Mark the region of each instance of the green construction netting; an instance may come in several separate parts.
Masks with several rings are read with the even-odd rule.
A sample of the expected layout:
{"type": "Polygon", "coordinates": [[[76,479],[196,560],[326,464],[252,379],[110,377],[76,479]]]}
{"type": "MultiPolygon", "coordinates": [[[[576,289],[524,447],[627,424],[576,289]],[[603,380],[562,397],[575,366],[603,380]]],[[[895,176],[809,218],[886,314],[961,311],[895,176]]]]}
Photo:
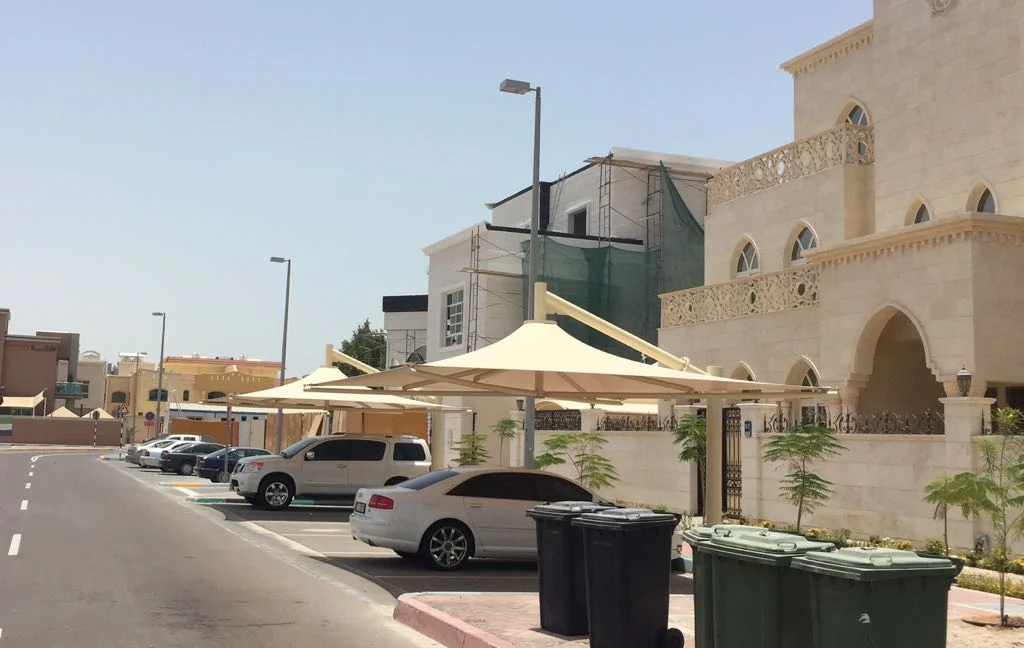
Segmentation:
{"type": "MultiPolygon", "coordinates": [[[[687,206],[663,164],[659,170],[662,190],[661,221],[662,250],[644,251],[628,250],[605,243],[593,248],[562,243],[550,236],[540,236],[540,276],[551,292],[620,327],[649,342],[656,343],[660,317],[660,293],[700,286],[704,280],[704,230],[687,206]]],[[[641,359],[638,352],[568,317],[558,316],[559,325],[576,338],[594,347],[631,359],[641,359]]],[[[527,287],[529,241],[523,243],[524,255],[523,265],[524,291],[527,287]]]]}

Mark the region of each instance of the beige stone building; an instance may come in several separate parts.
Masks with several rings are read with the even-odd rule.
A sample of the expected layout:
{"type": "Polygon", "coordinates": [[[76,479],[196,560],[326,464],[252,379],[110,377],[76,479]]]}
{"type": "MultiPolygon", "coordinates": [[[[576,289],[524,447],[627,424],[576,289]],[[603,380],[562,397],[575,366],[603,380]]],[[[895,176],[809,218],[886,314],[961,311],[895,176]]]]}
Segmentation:
{"type": "MultiPolygon", "coordinates": [[[[970,436],[986,433],[987,406],[995,402],[1024,407],[1024,345],[1016,334],[1024,309],[1015,281],[1024,271],[1024,3],[1001,0],[875,0],[873,19],[783,64],[794,80],[794,141],[719,171],[708,185],[704,286],[663,295],[659,345],[703,365],[719,365],[731,377],[835,387],[836,393],[817,402],[741,404],[731,440],[736,462],[726,470],[739,507],[747,514],[776,519],[791,515],[777,497],[778,472],[760,461],[761,432],[812,415],[840,421],[849,452],[824,470],[837,485],[834,502],[811,523],[916,539],[940,534],[922,497],[923,485],[937,476],[971,468],[970,436]],[[959,398],[955,376],[964,367],[973,375],[971,398],[959,398]]],[[[983,529],[972,525],[956,528],[957,543],[967,544],[983,529]]],[[[681,507],[693,509],[693,493],[681,507]]]]}

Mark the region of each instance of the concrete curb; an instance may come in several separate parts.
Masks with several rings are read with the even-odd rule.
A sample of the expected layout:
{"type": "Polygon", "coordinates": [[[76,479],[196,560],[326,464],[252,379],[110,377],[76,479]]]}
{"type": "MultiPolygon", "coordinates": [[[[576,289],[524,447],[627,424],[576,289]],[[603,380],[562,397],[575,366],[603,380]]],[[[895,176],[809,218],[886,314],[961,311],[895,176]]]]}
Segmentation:
{"type": "MultiPolygon", "coordinates": [[[[242,497],[217,497],[195,496],[186,497],[187,502],[203,504],[222,504],[231,503],[248,504],[242,497]]],[[[294,499],[291,505],[300,506],[311,506],[316,505],[316,501],[309,499],[294,499]]]]}
{"type": "Polygon", "coordinates": [[[424,592],[403,594],[399,598],[393,614],[394,619],[429,638],[434,640],[449,648],[516,648],[513,644],[432,607],[416,599],[424,592]]]}

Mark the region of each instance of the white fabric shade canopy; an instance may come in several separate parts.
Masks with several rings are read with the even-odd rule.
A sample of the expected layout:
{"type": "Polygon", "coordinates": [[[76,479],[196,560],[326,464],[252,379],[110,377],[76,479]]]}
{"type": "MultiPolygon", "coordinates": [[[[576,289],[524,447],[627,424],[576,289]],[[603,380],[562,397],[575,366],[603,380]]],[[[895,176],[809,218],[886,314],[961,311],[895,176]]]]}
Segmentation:
{"type": "Polygon", "coordinates": [[[798,386],[754,382],[720,377],[650,365],[620,357],[591,347],[571,336],[552,321],[528,321],[508,336],[481,349],[462,355],[433,362],[340,380],[332,380],[313,383],[316,390],[348,391],[357,387],[390,387],[417,394],[444,395],[505,395],[574,400],[644,398],[698,397],[703,394],[723,393],[736,394],[746,391],[779,392],[812,391],[798,386]]]}
{"type": "Polygon", "coordinates": [[[45,400],[44,393],[42,392],[34,396],[4,396],[3,401],[0,405],[1,408],[33,409],[45,400]]]}
{"type": "Polygon", "coordinates": [[[80,417],[67,408],[63,406],[50,413],[49,417],[54,418],[74,418],[76,419],[80,417]]]}
{"type": "Polygon", "coordinates": [[[209,402],[225,402],[234,405],[270,406],[315,408],[324,410],[339,409],[389,412],[460,411],[464,409],[426,402],[363,387],[347,392],[306,389],[310,385],[325,381],[345,382],[348,378],[336,367],[320,367],[296,381],[268,389],[216,399],[209,402]]]}

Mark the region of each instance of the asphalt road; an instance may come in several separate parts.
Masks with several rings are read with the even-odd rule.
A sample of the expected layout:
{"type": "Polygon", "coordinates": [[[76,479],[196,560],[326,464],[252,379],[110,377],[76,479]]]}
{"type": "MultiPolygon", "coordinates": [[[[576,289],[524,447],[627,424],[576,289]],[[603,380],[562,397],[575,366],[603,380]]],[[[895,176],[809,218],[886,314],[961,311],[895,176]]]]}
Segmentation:
{"type": "Polygon", "coordinates": [[[359,578],[292,551],[266,535],[252,532],[247,525],[227,521],[214,509],[185,503],[178,492],[149,486],[92,455],[40,456],[33,467],[32,453],[0,452],[0,648],[194,648],[198,646],[277,648],[296,646],[390,648],[438,645],[390,619],[393,601],[383,590],[359,578]]]}

